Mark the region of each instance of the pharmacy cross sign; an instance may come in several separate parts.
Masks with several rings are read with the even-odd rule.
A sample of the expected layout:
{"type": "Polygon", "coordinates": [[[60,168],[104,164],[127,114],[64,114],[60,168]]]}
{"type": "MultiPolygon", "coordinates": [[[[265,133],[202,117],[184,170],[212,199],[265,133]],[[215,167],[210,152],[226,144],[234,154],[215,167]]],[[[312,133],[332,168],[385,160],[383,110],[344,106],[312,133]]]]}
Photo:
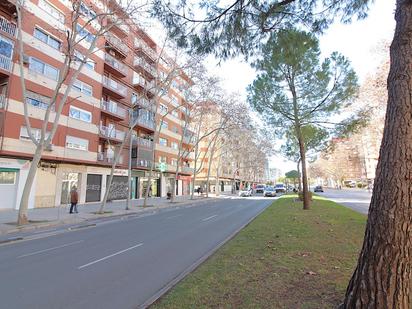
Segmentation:
{"type": "Polygon", "coordinates": [[[159,169],[161,172],[165,172],[166,170],[166,163],[162,162],[159,164],[159,169]]]}

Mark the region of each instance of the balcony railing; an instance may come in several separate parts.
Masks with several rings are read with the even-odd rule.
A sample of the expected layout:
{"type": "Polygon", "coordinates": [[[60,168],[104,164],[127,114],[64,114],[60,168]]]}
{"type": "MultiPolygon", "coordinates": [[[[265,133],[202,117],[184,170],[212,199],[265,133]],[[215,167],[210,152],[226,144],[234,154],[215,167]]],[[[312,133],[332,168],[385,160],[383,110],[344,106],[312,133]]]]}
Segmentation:
{"type": "Polygon", "coordinates": [[[123,54],[127,56],[129,52],[129,49],[127,45],[123,43],[120,39],[109,33],[108,32],[105,36],[106,40],[115,48],[122,52],[123,54]]]}
{"type": "Polygon", "coordinates": [[[123,140],[125,136],[125,132],[112,128],[101,125],[100,128],[100,134],[105,137],[122,141],[123,140]]]}
{"type": "Polygon", "coordinates": [[[182,173],[186,173],[193,174],[194,172],[194,168],[185,166],[182,166],[181,169],[182,173]]]}
{"type": "Polygon", "coordinates": [[[4,109],[6,106],[6,96],[4,94],[0,94],[0,109],[4,109]]]}
{"type": "Polygon", "coordinates": [[[102,100],[101,103],[101,109],[107,111],[120,117],[121,118],[125,118],[127,114],[127,113],[126,109],[123,108],[118,106],[118,104],[111,101],[106,101],[102,100]]]}
{"type": "Polygon", "coordinates": [[[137,99],[135,102],[131,102],[134,104],[132,105],[137,105],[136,104],[150,111],[152,111],[154,112],[156,107],[155,104],[154,100],[148,100],[144,98],[139,98],[141,99],[137,99]]]}
{"type": "MultiPolygon", "coordinates": [[[[101,152],[99,153],[97,153],[97,161],[98,161],[106,163],[111,164],[113,163],[115,158],[114,159],[114,154],[112,155],[108,155],[107,153],[101,152]]],[[[117,163],[119,164],[123,164],[125,161],[124,156],[120,156],[117,163]]]]}
{"type": "Polygon", "coordinates": [[[183,138],[183,142],[187,144],[194,144],[194,139],[195,139],[193,135],[184,135],[183,138]]]}
{"type": "Polygon", "coordinates": [[[123,96],[124,97],[128,96],[127,95],[127,88],[118,82],[112,79],[107,77],[108,76],[103,76],[103,83],[106,87],[123,96]]]}
{"type": "Polygon", "coordinates": [[[156,52],[145,43],[141,40],[137,39],[135,41],[135,48],[139,49],[141,50],[153,60],[156,60],[157,55],[156,52]]]}
{"type": "Polygon", "coordinates": [[[0,16],[0,30],[10,35],[10,36],[15,37],[17,32],[17,26],[16,24],[11,22],[4,18],[5,17],[0,16]]]}
{"type": "Polygon", "coordinates": [[[10,72],[11,70],[12,63],[11,58],[9,58],[3,55],[0,55],[0,69],[2,69],[10,72]]]}
{"type": "Polygon", "coordinates": [[[150,140],[143,138],[134,136],[133,139],[133,143],[148,148],[152,149],[153,142],[150,140]]]}
{"type": "Polygon", "coordinates": [[[109,64],[114,68],[119,71],[124,75],[127,76],[128,71],[127,66],[123,64],[112,56],[106,53],[105,56],[105,62],[109,64]]]}
{"type": "Polygon", "coordinates": [[[149,64],[141,58],[135,58],[134,61],[134,66],[139,66],[141,67],[148,72],[153,76],[155,77],[156,75],[156,68],[149,64]]]}
{"type": "Polygon", "coordinates": [[[133,83],[134,85],[138,85],[148,91],[150,91],[153,95],[155,91],[155,85],[156,85],[154,80],[149,82],[149,81],[142,77],[143,76],[138,75],[133,77],[133,83]]]}
{"type": "Polygon", "coordinates": [[[153,162],[153,161],[148,160],[139,158],[135,158],[133,159],[132,160],[132,166],[136,167],[140,167],[149,168],[152,166],[153,162]]]}
{"type": "MultiPolygon", "coordinates": [[[[155,124],[154,120],[150,120],[144,117],[138,116],[136,122],[137,120],[137,124],[145,127],[150,128],[154,130],[155,128],[155,124]]],[[[135,117],[134,119],[136,119],[135,117]]]]}

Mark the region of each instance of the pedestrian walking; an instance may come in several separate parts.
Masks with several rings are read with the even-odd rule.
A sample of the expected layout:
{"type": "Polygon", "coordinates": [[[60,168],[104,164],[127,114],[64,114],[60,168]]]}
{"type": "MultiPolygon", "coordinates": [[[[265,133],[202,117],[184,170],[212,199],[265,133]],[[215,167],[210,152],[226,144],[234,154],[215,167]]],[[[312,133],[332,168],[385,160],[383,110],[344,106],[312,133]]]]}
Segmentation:
{"type": "Polygon", "coordinates": [[[70,214],[74,213],[72,212],[78,213],[77,207],[78,199],[78,194],[76,186],[73,186],[71,191],[70,194],[70,201],[71,205],[70,210],[70,214]]]}

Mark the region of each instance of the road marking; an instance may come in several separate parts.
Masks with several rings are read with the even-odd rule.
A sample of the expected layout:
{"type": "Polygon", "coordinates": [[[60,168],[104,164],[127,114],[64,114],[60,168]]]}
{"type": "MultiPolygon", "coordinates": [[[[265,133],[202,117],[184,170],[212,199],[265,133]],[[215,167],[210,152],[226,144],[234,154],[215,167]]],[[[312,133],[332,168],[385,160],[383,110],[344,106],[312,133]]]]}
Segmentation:
{"type": "Polygon", "coordinates": [[[218,216],[219,215],[215,215],[208,217],[204,219],[202,219],[202,223],[203,222],[207,221],[213,218],[218,216]]]}
{"type": "Polygon", "coordinates": [[[38,251],[37,251],[30,253],[18,256],[17,258],[27,257],[30,256],[46,252],[62,248],[76,244],[83,242],[85,240],[81,240],[77,241],[69,243],[54,247],[38,251]]]}
{"type": "Polygon", "coordinates": [[[91,262],[78,267],[79,270],[92,265],[96,263],[100,262],[115,256],[133,249],[139,247],[143,245],[143,243],[140,243],[138,244],[123,250],[117,252],[110,255],[106,256],[102,258],[91,262]]]}
{"type": "Polygon", "coordinates": [[[167,219],[171,219],[183,216],[183,214],[178,214],[180,215],[176,215],[165,218],[167,219]]]}

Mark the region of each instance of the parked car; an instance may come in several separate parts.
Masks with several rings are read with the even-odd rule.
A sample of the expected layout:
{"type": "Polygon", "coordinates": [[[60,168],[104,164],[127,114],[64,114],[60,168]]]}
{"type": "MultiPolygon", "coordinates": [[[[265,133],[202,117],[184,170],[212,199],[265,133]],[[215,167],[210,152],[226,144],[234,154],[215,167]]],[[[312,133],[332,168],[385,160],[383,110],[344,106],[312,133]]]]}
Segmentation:
{"type": "Polygon", "coordinates": [[[314,188],[314,192],[324,192],[323,187],[319,185],[314,188]]]}
{"type": "Polygon", "coordinates": [[[276,193],[286,193],[286,189],[285,185],[281,183],[282,184],[276,184],[275,188],[274,188],[276,193]]]}
{"type": "Polygon", "coordinates": [[[255,188],[255,192],[258,193],[264,193],[265,187],[265,185],[257,185],[255,188]]]}
{"type": "Polygon", "coordinates": [[[242,197],[248,197],[252,196],[252,189],[250,189],[244,188],[239,191],[239,196],[242,197]]]}
{"type": "Polygon", "coordinates": [[[274,187],[267,186],[264,191],[263,194],[264,197],[275,197],[276,195],[276,191],[274,187]]]}

